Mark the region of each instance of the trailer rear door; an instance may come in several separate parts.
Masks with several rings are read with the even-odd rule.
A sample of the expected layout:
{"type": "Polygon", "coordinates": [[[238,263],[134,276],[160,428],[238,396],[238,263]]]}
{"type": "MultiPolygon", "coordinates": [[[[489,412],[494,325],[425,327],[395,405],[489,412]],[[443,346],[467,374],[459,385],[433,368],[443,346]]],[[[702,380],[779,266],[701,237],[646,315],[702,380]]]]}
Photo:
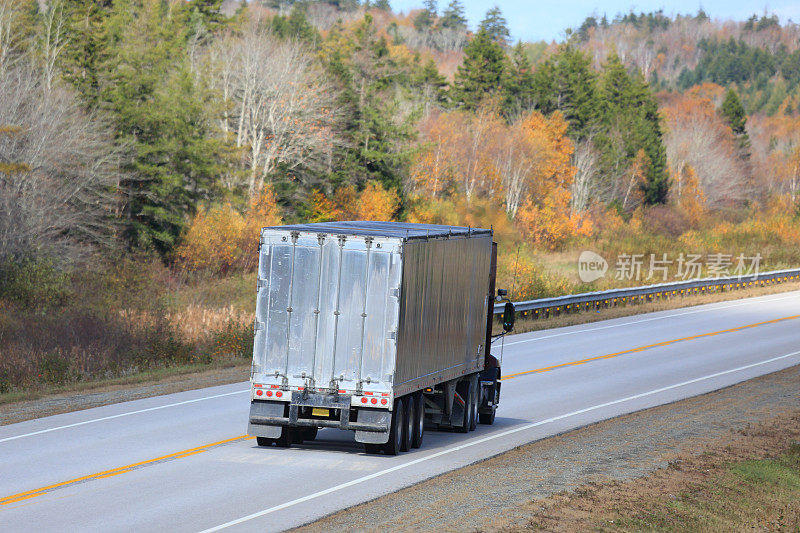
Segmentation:
{"type": "Polygon", "coordinates": [[[290,385],[310,385],[310,377],[317,388],[334,387],[353,391],[361,381],[364,390],[390,391],[394,369],[401,269],[400,242],[383,239],[334,236],[264,229],[260,258],[256,334],[254,349],[254,372],[266,376],[287,376],[290,385]]]}

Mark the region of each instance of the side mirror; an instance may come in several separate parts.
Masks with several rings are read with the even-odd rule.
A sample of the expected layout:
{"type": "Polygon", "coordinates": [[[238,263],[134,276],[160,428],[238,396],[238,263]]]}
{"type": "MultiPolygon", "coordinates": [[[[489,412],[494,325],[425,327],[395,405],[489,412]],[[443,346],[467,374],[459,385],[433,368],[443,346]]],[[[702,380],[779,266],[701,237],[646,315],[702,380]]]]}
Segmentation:
{"type": "Polygon", "coordinates": [[[506,302],[504,309],[503,318],[503,330],[507,332],[512,331],[514,327],[515,317],[515,308],[514,304],[510,302],[506,302]]]}

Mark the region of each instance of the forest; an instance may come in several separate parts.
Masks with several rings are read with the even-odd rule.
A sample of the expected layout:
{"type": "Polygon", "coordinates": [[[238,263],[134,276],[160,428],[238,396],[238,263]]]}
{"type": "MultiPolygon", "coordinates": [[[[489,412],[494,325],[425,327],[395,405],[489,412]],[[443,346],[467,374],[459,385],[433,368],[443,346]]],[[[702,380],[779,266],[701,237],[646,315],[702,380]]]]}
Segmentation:
{"type": "Polygon", "coordinates": [[[766,14],[741,21],[713,20],[706,14],[629,13],[589,17],[559,42],[513,42],[501,9],[491,8],[477,27],[470,27],[460,0],[427,0],[409,13],[394,13],[389,1],[87,0],[0,0],[0,351],[0,393],[88,379],[116,377],[163,366],[201,364],[248,355],[251,345],[258,229],[264,226],[303,221],[394,220],[493,228],[501,249],[500,278],[517,300],[646,282],[606,278],[588,285],[577,279],[576,259],[581,250],[595,250],[612,262],[622,254],[760,256],[762,270],[800,265],[800,26],[766,14]]]}

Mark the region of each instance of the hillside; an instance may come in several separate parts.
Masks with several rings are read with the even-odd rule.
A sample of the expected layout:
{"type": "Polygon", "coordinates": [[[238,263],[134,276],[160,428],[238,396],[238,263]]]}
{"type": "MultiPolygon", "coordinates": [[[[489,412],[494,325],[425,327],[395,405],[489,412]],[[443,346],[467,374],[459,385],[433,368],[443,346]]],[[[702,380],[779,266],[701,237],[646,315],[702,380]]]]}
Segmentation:
{"type": "Polygon", "coordinates": [[[427,0],[410,13],[396,14],[386,0],[279,1],[165,0],[0,0],[0,351],[0,391],[103,376],[112,377],[159,366],[205,362],[251,351],[250,321],[258,228],[282,223],[356,219],[397,220],[493,228],[500,247],[499,280],[515,300],[654,282],[651,265],[662,262],[656,281],[708,274],[712,266],[729,272],[800,265],[800,127],[798,27],[767,15],[743,21],[714,21],[703,15],[626,14],[611,20],[590,17],[562,43],[512,43],[502,10],[491,8],[477,27],[469,27],[461,2],[427,0]],[[577,257],[583,249],[602,254],[611,264],[607,277],[585,284],[577,277],[577,257]],[[620,276],[617,261],[639,260],[641,269],[620,276]],[[30,338],[46,319],[53,334],[30,338]],[[682,268],[691,256],[697,269],[682,268]]]}

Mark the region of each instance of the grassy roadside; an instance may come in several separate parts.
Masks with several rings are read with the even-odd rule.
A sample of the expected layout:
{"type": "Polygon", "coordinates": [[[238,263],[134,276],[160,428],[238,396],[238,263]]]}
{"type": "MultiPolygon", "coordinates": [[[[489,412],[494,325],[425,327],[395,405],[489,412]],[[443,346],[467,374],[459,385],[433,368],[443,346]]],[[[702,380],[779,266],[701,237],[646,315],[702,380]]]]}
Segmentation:
{"type": "Polygon", "coordinates": [[[794,410],[794,414],[781,415],[743,430],[734,438],[719,439],[705,445],[701,453],[688,452],[677,456],[668,465],[646,476],[621,482],[600,482],[588,483],[577,489],[525,504],[529,519],[500,527],[501,531],[518,531],[531,529],[553,531],[596,531],[619,532],[660,531],[684,532],[693,531],[719,532],[752,530],[763,531],[800,531],[800,413],[794,410]]]}
{"type": "Polygon", "coordinates": [[[688,483],[679,494],[639,501],[628,509],[618,511],[615,517],[598,525],[599,529],[610,531],[729,531],[749,529],[763,530],[800,531],[800,443],[793,443],[782,453],[774,457],[741,461],[718,467],[707,481],[696,483],[688,483]]]}
{"type": "Polygon", "coordinates": [[[73,383],[45,388],[40,387],[0,395],[0,425],[122,402],[244,381],[249,377],[251,359],[232,358],[207,364],[192,364],[153,369],[116,378],[73,383]]]}

